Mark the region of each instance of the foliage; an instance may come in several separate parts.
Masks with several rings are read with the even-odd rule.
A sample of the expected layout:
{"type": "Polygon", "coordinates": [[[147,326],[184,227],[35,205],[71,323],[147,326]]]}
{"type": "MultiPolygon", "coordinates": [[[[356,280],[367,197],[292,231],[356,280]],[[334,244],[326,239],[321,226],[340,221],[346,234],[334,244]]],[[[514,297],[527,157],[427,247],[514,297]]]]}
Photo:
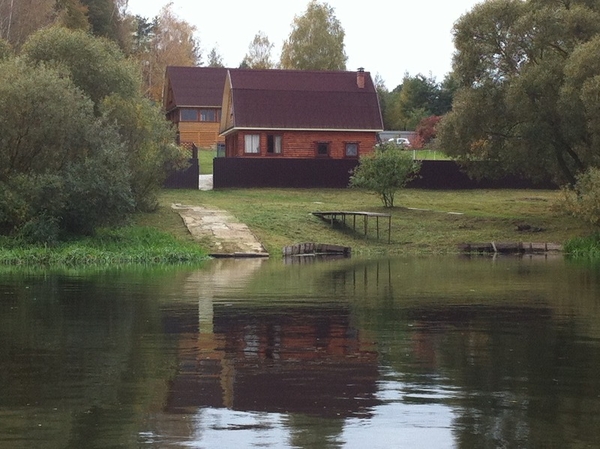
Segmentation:
{"type": "Polygon", "coordinates": [[[567,187],[563,188],[564,199],[562,203],[566,211],[575,217],[585,222],[596,226],[600,226],[600,169],[595,167],[589,169],[584,173],[578,176],[577,181],[574,188],[567,187]]]}
{"type": "Polygon", "coordinates": [[[170,65],[179,66],[195,66],[201,64],[202,58],[199,42],[195,36],[196,28],[186,21],[178,17],[173,10],[173,3],[168,3],[161,10],[158,16],[151,22],[139,17],[135,19],[137,30],[135,35],[133,56],[139,63],[143,72],[144,93],[150,98],[158,102],[162,100],[163,87],[166,67],[170,65]]]}
{"type": "Polygon", "coordinates": [[[249,45],[247,54],[245,55],[240,67],[254,69],[272,69],[275,65],[271,60],[271,52],[274,46],[270,41],[265,33],[260,30],[255,36],[253,40],[249,45]]]}
{"type": "Polygon", "coordinates": [[[88,8],[82,4],[80,0],[57,0],[55,7],[57,11],[57,22],[63,26],[70,29],[80,29],[86,31],[90,29],[90,23],[88,19],[88,8]]]}
{"type": "Polygon", "coordinates": [[[402,84],[396,87],[392,92],[388,92],[383,85],[377,87],[382,109],[385,129],[408,130],[414,130],[423,119],[433,115],[443,115],[451,110],[453,96],[456,89],[454,78],[449,74],[442,83],[438,83],[434,77],[426,77],[420,74],[413,77],[405,74],[402,84]]]}
{"type": "Polygon", "coordinates": [[[284,69],[315,70],[345,70],[347,57],[345,52],[344,43],[345,32],[334,13],[334,9],[326,3],[320,3],[316,0],[311,0],[308,4],[307,9],[303,15],[295,17],[290,35],[283,45],[280,66],[284,69]]]}
{"type": "Polygon", "coordinates": [[[71,80],[62,76],[59,72],[44,65],[39,65],[35,70],[20,59],[15,58],[0,64],[0,145],[0,180],[5,180],[13,173],[40,173],[58,171],[64,168],[68,161],[82,158],[89,150],[87,143],[96,130],[92,102],[84,97],[81,91],[74,86],[71,80]]]}
{"type": "Polygon", "coordinates": [[[55,0],[18,0],[8,1],[0,1],[0,38],[8,41],[15,50],[19,50],[23,44],[29,37],[33,33],[39,29],[50,25],[54,19],[55,0]]]}
{"type": "Polygon", "coordinates": [[[433,115],[425,118],[421,120],[417,126],[415,132],[415,138],[411,141],[413,148],[420,149],[426,146],[435,139],[436,135],[436,127],[442,117],[433,115]]]}
{"type": "Polygon", "coordinates": [[[10,44],[5,40],[0,38],[0,62],[12,56],[12,48],[10,44]]]}
{"type": "Polygon", "coordinates": [[[535,179],[552,176],[555,180],[575,185],[577,175],[589,167],[598,165],[598,108],[600,104],[597,87],[600,70],[598,55],[600,28],[600,3],[583,0],[564,2],[544,2],[537,0],[494,0],[478,4],[457,22],[454,29],[456,51],[453,66],[455,78],[460,87],[454,98],[453,111],[442,120],[438,132],[439,147],[472,168],[471,161],[486,160],[495,162],[490,167],[494,172],[507,171],[535,179]]]}
{"type": "Polygon", "coordinates": [[[131,174],[131,187],[137,209],[147,211],[156,208],[156,196],[168,174],[174,170],[185,168],[188,156],[184,149],[175,145],[175,132],[170,123],[165,120],[161,110],[154,105],[150,100],[140,97],[134,98],[125,98],[113,94],[102,103],[102,114],[109,122],[114,123],[127,150],[125,164],[131,174]]]}
{"type": "Polygon", "coordinates": [[[120,224],[135,210],[152,210],[156,205],[156,195],[168,173],[173,169],[182,167],[187,159],[182,149],[174,145],[174,131],[157,106],[141,95],[137,73],[113,42],[91,36],[81,31],[51,28],[37,33],[24,45],[22,55],[0,63],[0,188],[4,197],[0,203],[0,233],[19,233],[27,240],[53,242],[70,234],[91,234],[100,226],[120,224]]]}
{"type": "Polygon", "coordinates": [[[392,143],[384,143],[377,147],[374,152],[360,157],[359,164],[354,171],[350,179],[350,187],[362,188],[372,192],[378,196],[382,200],[384,207],[389,208],[394,207],[394,198],[397,191],[402,188],[411,180],[416,176],[420,168],[420,163],[413,160],[409,152],[404,151],[399,147],[392,143]]]}
{"type": "Polygon", "coordinates": [[[567,241],[564,246],[564,250],[567,256],[571,259],[583,259],[597,262],[600,261],[600,233],[596,233],[585,237],[577,237],[567,241]]]}
{"type": "Polygon", "coordinates": [[[114,42],[100,38],[96,38],[80,30],[70,30],[59,27],[53,27],[35,33],[23,47],[22,56],[30,62],[39,66],[43,64],[49,65],[66,71],[76,85],[93,101],[96,109],[105,97],[112,94],[118,94],[125,98],[131,98],[137,96],[140,90],[139,73],[137,68],[127,60],[119,48],[114,42]]]}
{"type": "Polygon", "coordinates": [[[209,53],[208,56],[208,67],[214,67],[223,68],[224,66],[223,62],[223,58],[216,47],[213,47],[209,53]]]}

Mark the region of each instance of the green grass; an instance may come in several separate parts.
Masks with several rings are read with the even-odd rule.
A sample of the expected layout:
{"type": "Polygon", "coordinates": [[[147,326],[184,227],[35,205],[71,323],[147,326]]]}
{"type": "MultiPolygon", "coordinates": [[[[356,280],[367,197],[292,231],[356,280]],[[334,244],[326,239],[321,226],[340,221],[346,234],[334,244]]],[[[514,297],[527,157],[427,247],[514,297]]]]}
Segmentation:
{"type": "Polygon", "coordinates": [[[210,191],[182,190],[166,190],[161,193],[159,214],[146,217],[144,224],[167,230],[174,231],[184,239],[186,231],[178,216],[169,209],[172,203],[212,206],[227,210],[249,226],[271,254],[278,254],[283,246],[303,242],[317,242],[350,246],[355,254],[398,254],[402,253],[423,254],[456,252],[460,243],[475,242],[547,242],[564,243],[570,238],[588,235],[592,230],[574,219],[560,212],[556,206],[561,192],[545,190],[485,190],[439,191],[408,189],[399,192],[395,200],[396,208],[384,210],[378,198],[367,192],[354,189],[226,189],[210,191]],[[391,243],[387,244],[387,220],[380,220],[380,239],[376,239],[374,218],[369,221],[370,229],[366,239],[362,231],[362,219],[357,220],[357,230],[330,226],[310,213],[319,210],[347,210],[392,213],[391,243]],[[517,230],[517,225],[527,224],[534,228],[542,228],[541,232],[522,232],[517,230]]]}
{"type": "Polygon", "coordinates": [[[565,244],[565,250],[569,255],[570,258],[580,260],[600,261],[600,233],[595,233],[589,236],[573,238],[565,244]]]}
{"type": "Polygon", "coordinates": [[[198,157],[200,166],[200,174],[213,174],[213,160],[216,156],[216,150],[204,149],[199,149],[198,153],[198,157]]]}
{"type": "Polygon", "coordinates": [[[17,240],[4,237],[0,241],[0,264],[26,266],[31,265],[72,266],[100,266],[134,264],[165,264],[198,263],[207,259],[206,252],[196,244],[176,237],[170,233],[147,227],[126,227],[124,228],[100,230],[94,237],[88,237],[66,242],[50,247],[42,245],[25,244],[17,240]]]}
{"type": "Polygon", "coordinates": [[[446,154],[440,151],[434,150],[430,150],[423,149],[419,150],[409,150],[413,155],[413,159],[420,160],[452,160],[446,154]]]}

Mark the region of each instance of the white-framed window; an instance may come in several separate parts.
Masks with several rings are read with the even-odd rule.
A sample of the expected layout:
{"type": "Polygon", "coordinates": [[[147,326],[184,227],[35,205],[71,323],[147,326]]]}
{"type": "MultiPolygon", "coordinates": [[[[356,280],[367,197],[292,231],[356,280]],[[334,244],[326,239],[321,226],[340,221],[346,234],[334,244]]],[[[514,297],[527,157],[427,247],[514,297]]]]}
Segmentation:
{"type": "Polygon", "coordinates": [[[345,156],[348,157],[357,157],[358,155],[358,143],[354,142],[349,142],[345,143],[345,156]]]}
{"type": "Polygon", "coordinates": [[[272,154],[281,154],[282,150],[282,136],[280,135],[273,135],[269,134],[268,136],[267,134],[267,153],[272,154]]]}
{"type": "Polygon", "coordinates": [[[260,153],[260,134],[246,134],[244,137],[244,141],[245,145],[244,150],[245,153],[256,154],[260,153]]]}

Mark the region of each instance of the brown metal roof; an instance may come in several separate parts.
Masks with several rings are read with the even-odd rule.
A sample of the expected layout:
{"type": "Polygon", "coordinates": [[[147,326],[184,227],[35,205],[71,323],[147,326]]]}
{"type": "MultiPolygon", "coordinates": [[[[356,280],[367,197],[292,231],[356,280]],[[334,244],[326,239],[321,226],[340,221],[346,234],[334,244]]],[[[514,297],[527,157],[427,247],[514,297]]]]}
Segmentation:
{"type": "Polygon", "coordinates": [[[369,73],[364,71],[365,82],[363,89],[357,86],[357,72],[339,71],[260,70],[232,69],[230,73],[235,120],[234,128],[329,129],[368,130],[382,130],[383,126],[379,104],[375,88],[369,73]]]}
{"type": "Polygon", "coordinates": [[[173,103],[170,107],[194,106],[199,107],[203,106],[208,107],[221,107],[223,95],[224,86],[228,68],[193,67],[169,66],[166,70],[166,78],[169,83],[173,93],[173,103]]]}

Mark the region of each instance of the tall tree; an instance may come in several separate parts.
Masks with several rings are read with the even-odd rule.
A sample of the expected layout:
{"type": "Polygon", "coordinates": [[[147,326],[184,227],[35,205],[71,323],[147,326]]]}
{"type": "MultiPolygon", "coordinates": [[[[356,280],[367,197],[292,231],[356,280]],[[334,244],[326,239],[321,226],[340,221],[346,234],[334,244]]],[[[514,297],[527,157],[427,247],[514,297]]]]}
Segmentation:
{"type": "Polygon", "coordinates": [[[259,31],[249,45],[248,50],[241,64],[241,67],[253,69],[272,69],[275,65],[271,60],[271,52],[274,46],[264,32],[259,31]]]}
{"type": "Polygon", "coordinates": [[[88,14],[88,8],[81,3],[80,0],[56,0],[56,8],[58,16],[58,23],[70,29],[75,29],[88,30],[90,26],[87,14],[88,14]]]}
{"type": "Polygon", "coordinates": [[[199,43],[195,36],[196,27],[178,17],[173,10],[173,4],[170,3],[163,7],[159,14],[154,20],[150,28],[148,22],[142,23],[138,20],[138,33],[140,33],[141,44],[133,56],[140,61],[143,73],[145,94],[150,98],[156,101],[160,101],[162,97],[165,72],[167,66],[171,65],[188,66],[195,66],[201,64],[201,55],[199,43]]]}
{"type": "Polygon", "coordinates": [[[559,181],[575,184],[577,174],[600,163],[600,130],[596,126],[600,100],[596,88],[600,73],[600,56],[598,44],[600,33],[600,2],[584,0],[558,1],[540,0],[490,0],[476,6],[456,23],[454,33],[456,51],[453,63],[454,75],[460,87],[454,98],[453,111],[444,118],[438,128],[438,142],[443,150],[470,166],[473,172],[489,167],[496,174],[503,170],[535,178],[550,175],[559,181]],[[480,160],[492,160],[494,164],[468,164],[480,160]]]}
{"type": "Polygon", "coordinates": [[[52,23],[54,19],[55,8],[55,0],[0,0],[0,37],[7,41],[17,50],[22,46],[29,36],[39,29],[52,23]]]}
{"type": "Polygon", "coordinates": [[[213,47],[209,53],[207,57],[208,61],[208,67],[220,67],[220,68],[224,67],[222,55],[219,53],[217,47],[213,47]]]}
{"type": "Polygon", "coordinates": [[[335,16],[333,8],[326,3],[320,3],[316,0],[311,0],[304,14],[294,18],[290,35],[283,45],[280,64],[283,69],[314,70],[345,70],[347,59],[344,42],[345,32],[340,22],[335,16]]]}

